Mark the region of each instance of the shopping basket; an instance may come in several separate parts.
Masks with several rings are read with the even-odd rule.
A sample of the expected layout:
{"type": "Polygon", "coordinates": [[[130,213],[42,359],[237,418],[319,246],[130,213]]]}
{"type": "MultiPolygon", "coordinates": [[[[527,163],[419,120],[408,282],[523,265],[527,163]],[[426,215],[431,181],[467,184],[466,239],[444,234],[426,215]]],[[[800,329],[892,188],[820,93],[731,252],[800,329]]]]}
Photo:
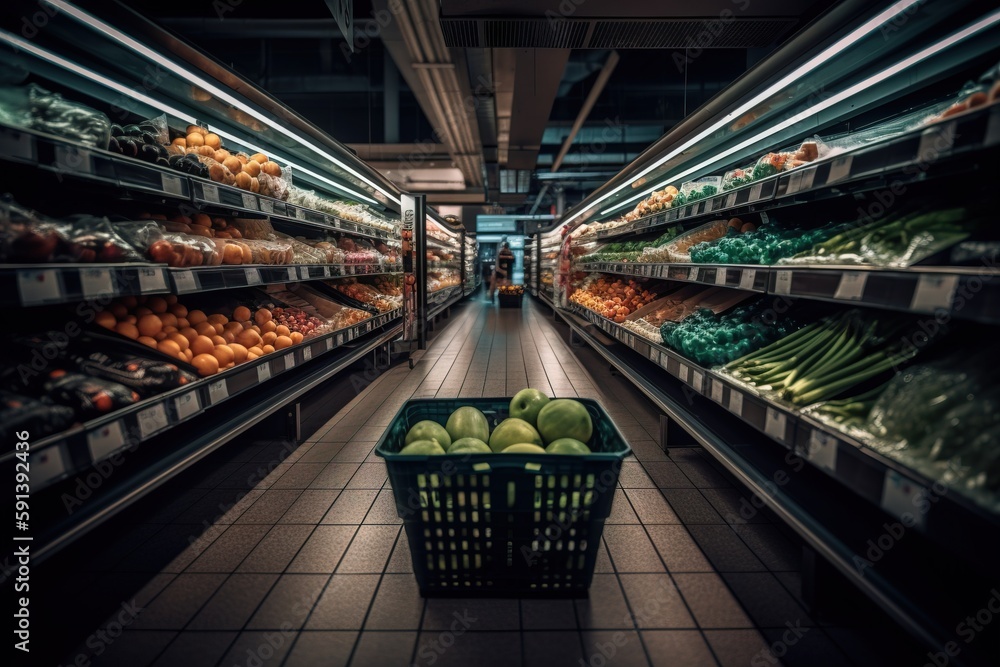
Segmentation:
{"type": "Polygon", "coordinates": [[[399,516],[403,519],[418,585],[423,596],[585,597],[592,579],[605,521],[610,512],[622,461],[632,450],[598,401],[576,398],[587,408],[595,427],[589,445],[594,453],[587,455],[514,454],[398,455],[410,427],[420,420],[432,420],[444,425],[452,411],[467,404],[482,410],[493,428],[508,416],[510,398],[470,398],[466,399],[413,399],[401,408],[376,446],[376,454],[385,458],[399,516]]]}

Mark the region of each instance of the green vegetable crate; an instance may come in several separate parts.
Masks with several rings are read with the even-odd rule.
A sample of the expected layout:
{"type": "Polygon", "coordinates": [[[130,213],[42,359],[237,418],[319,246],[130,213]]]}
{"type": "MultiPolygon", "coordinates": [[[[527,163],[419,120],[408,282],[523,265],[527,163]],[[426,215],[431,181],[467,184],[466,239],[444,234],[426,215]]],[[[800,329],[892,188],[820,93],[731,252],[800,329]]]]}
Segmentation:
{"type": "Polygon", "coordinates": [[[585,597],[591,583],[605,520],[609,516],[622,462],[632,450],[599,402],[580,398],[595,424],[588,455],[514,454],[398,455],[409,428],[420,420],[432,420],[444,425],[453,410],[468,404],[485,413],[492,429],[508,416],[510,398],[473,398],[465,399],[414,399],[405,403],[377,444],[375,454],[385,458],[399,516],[403,519],[418,585],[424,597],[585,597]]]}

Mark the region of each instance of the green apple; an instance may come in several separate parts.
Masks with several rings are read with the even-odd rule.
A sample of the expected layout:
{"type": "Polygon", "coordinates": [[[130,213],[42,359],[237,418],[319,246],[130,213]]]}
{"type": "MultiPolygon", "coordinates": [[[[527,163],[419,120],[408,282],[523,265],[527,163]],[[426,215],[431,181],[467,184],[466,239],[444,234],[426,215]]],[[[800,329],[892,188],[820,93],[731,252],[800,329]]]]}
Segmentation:
{"type": "Polygon", "coordinates": [[[485,415],[475,407],[469,406],[464,406],[455,410],[449,417],[445,427],[453,442],[465,438],[474,438],[486,442],[489,437],[489,424],[485,415]]]}
{"type": "Polygon", "coordinates": [[[437,440],[441,446],[445,449],[451,445],[452,440],[447,430],[437,422],[430,420],[423,420],[415,424],[408,432],[405,438],[405,444],[408,445],[415,441],[424,440],[437,440]]]}
{"type": "Polygon", "coordinates": [[[536,420],[539,412],[544,405],[548,403],[550,399],[543,393],[538,390],[530,388],[527,388],[520,391],[512,398],[509,408],[509,416],[522,419],[533,426],[536,426],[536,420]]]}
{"type": "Polygon", "coordinates": [[[485,441],[475,438],[466,437],[456,440],[452,444],[447,450],[447,454],[487,453],[491,453],[493,451],[485,441]]]}
{"type": "Polygon", "coordinates": [[[541,446],[543,442],[538,432],[530,423],[518,418],[508,418],[499,424],[494,430],[489,440],[489,445],[494,452],[500,452],[510,445],[521,443],[531,443],[541,446]]]}
{"type": "Polygon", "coordinates": [[[548,444],[545,449],[547,453],[554,454],[590,454],[591,450],[587,445],[573,438],[560,438],[548,444]]]}
{"type": "Polygon", "coordinates": [[[542,408],[537,417],[537,428],[546,443],[550,443],[561,438],[571,438],[586,444],[590,439],[593,431],[592,419],[585,406],[576,400],[568,399],[555,399],[550,401],[542,408]]]}
{"type": "Polygon", "coordinates": [[[545,454],[546,450],[536,444],[526,443],[519,443],[508,446],[501,453],[514,454],[545,454]]]}
{"type": "Polygon", "coordinates": [[[399,453],[405,455],[442,455],[446,453],[438,440],[417,440],[405,446],[399,453]]]}

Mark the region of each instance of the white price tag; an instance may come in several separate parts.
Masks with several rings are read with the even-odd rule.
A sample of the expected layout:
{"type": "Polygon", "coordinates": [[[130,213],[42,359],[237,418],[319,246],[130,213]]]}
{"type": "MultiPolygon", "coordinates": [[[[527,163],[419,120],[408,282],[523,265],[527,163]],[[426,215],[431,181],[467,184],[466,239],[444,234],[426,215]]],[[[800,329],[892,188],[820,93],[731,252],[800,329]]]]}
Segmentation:
{"type": "Polygon", "coordinates": [[[166,193],[178,196],[183,195],[183,188],[181,179],[179,177],[169,174],[161,174],[161,184],[162,190],[166,193]]]}
{"type": "Polygon", "coordinates": [[[174,398],[174,405],[177,416],[179,420],[183,420],[197,413],[201,410],[200,400],[196,391],[191,391],[174,398]]]}
{"type": "Polygon", "coordinates": [[[953,298],[959,282],[959,276],[952,275],[921,274],[910,305],[911,310],[922,312],[933,312],[939,309],[951,310],[953,298]]]}
{"type": "Polygon", "coordinates": [[[263,383],[271,378],[271,372],[269,362],[262,363],[256,367],[257,377],[258,383],[263,383]]]}
{"type": "Polygon", "coordinates": [[[284,363],[285,371],[295,367],[295,360],[294,353],[289,353],[284,356],[284,363]]]}
{"type": "Polygon", "coordinates": [[[293,282],[298,280],[298,275],[294,267],[287,267],[287,273],[288,281],[293,282]]]}
{"type": "Polygon", "coordinates": [[[654,347],[650,346],[649,355],[649,360],[657,364],[659,359],[659,351],[654,347]]]}
{"type": "Polygon", "coordinates": [[[256,268],[246,268],[245,271],[245,277],[247,285],[257,285],[262,283],[262,279],[259,270],[256,268]]]}
{"type": "Polygon", "coordinates": [[[766,211],[761,211],[759,214],[761,221],[761,223],[765,225],[769,223],[769,217],[766,211]]]}
{"type": "Polygon", "coordinates": [[[107,268],[87,268],[80,271],[81,286],[84,298],[95,298],[101,296],[113,295],[115,293],[111,270],[107,268]]]}
{"type": "Polygon", "coordinates": [[[244,209],[245,208],[253,210],[258,210],[257,202],[257,198],[251,193],[241,193],[241,197],[244,209]]]}
{"type": "Polygon", "coordinates": [[[716,269],[715,284],[718,285],[726,285],[727,279],[727,269],[720,267],[716,269]]]}
{"type": "Polygon", "coordinates": [[[730,208],[734,206],[736,202],[737,194],[736,192],[730,192],[726,197],[724,206],[726,208],[730,208]]]}
{"type": "Polygon", "coordinates": [[[57,145],[55,149],[55,166],[64,171],[75,172],[87,174],[92,173],[90,156],[90,152],[73,146],[63,145],[57,145]]]}
{"type": "Polygon", "coordinates": [[[57,270],[18,270],[18,287],[22,305],[34,305],[59,300],[62,295],[61,286],[57,270]]]}
{"type": "Polygon", "coordinates": [[[751,290],[754,286],[756,275],[756,269],[743,269],[740,277],[739,288],[746,290],[751,290]]]}
{"type": "Polygon", "coordinates": [[[743,394],[739,389],[732,388],[730,392],[728,407],[729,411],[737,415],[742,417],[743,407],[743,394]]]}
{"type": "Polygon", "coordinates": [[[306,212],[304,209],[300,208],[296,208],[295,213],[295,217],[300,220],[306,220],[306,212]]]}
{"type": "Polygon", "coordinates": [[[723,385],[720,381],[716,379],[712,379],[711,384],[711,397],[713,401],[718,403],[721,405],[723,402],[723,385]]]}
{"type": "Polygon", "coordinates": [[[308,267],[299,267],[299,274],[302,280],[310,280],[310,271],[308,267]]]}
{"type": "Polygon", "coordinates": [[[124,445],[124,433],[121,420],[120,419],[92,430],[87,433],[87,437],[88,447],[93,461],[99,460],[119,449],[124,445]]]}
{"type": "Polygon", "coordinates": [[[702,393],[703,390],[704,376],[702,372],[698,370],[692,369],[691,374],[691,379],[690,384],[697,392],[702,393]]]}
{"type": "Polygon", "coordinates": [[[324,266],[323,269],[323,276],[328,278],[331,277],[331,270],[329,266],[324,266]]]}
{"type": "Polygon", "coordinates": [[[801,188],[801,172],[793,172],[789,177],[786,190],[786,194],[790,195],[798,192],[801,188]]]}
{"type": "Polygon", "coordinates": [[[680,363],[678,368],[678,372],[677,376],[683,383],[688,383],[689,377],[689,371],[688,367],[684,364],[680,363]]]}
{"type": "Polygon", "coordinates": [[[192,270],[171,270],[171,274],[175,288],[176,293],[186,293],[193,292],[198,290],[197,284],[192,270]]]}
{"type": "Polygon", "coordinates": [[[303,355],[304,361],[310,361],[312,357],[312,349],[311,345],[307,345],[303,350],[303,355]]]}
{"type": "Polygon", "coordinates": [[[166,412],[162,403],[158,403],[136,414],[141,438],[146,439],[167,427],[168,423],[166,412]]]}
{"type": "Polygon", "coordinates": [[[213,203],[219,203],[220,201],[218,187],[213,184],[202,183],[203,200],[213,203]]]}
{"type": "Polygon", "coordinates": [[[259,201],[260,211],[270,214],[273,214],[274,212],[273,202],[265,198],[261,198],[257,201],[259,201]]]}
{"type": "Polygon", "coordinates": [[[690,267],[688,274],[688,281],[699,281],[699,267],[690,267]]]}
{"type": "Polygon", "coordinates": [[[209,384],[209,398],[212,405],[215,405],[229,397],[227,382],[225,379],[220,379],[209,384]]]}
{"type": "Polygon", "coordinates": [[[67,471],[62,452],[61,447],[57,445],[38,451],[32,451],[30,456],[31,472],[31,481],[39,488],[49,481],[64,476],[67,471]]]}
{"type": "Polygon", "coordinates": [[[829,435],[818,429],[813,428],[810,435],[809,449],[807,453],[807,459],[819,467],[832,472],[836,472],[837,449],[838,447],[836,438],[829,435]]]}
{"type": "Polygon", "coordinates": [[[333,349],[334,345],[334,338],[330,337],[326,339],[326,347],[327,351],[329,351],[333,349]]]}
{"type": "Polygon", "coordinates": [[[755,183],[751,188],[749,196],[748,202],[753,202],[758,200],[761,198],[763,185],[762,183],[755,183]]]}
{"type": "Polygon", "coordinates": [[[801,190],[807,190],[812,188],[814,183],[816,168],[810,167],[801,172],[801,182],[800,186],[801,190]]]}
{"type": "Polygon", "coordinates": [[[905,513],[913,518],[916,526],[923,529],[925,514],[916,509],[921,503],[917,498],[922,495],[926,496],[927,490],[922,486],[893,470],[887,469],[885,475],[881,503],[882,509],[893,516],[903,519],[905,513]]]}
{"type": "Polygon", "coordinates": [[[765,433],[782,443],[785,443],[786,415],[776,408],[768,407],[766,411],[765,426],[765,433]]]}
{"type": "Polygon", "coordinates": [[[846,271],[842,275],[834,296],[835,299],[850,300],[854,301],[861,300],[864,290],[868,273],[866,272],[860,272],[846,271]]]}
{"type": "Polygon", "coordinates": [[[162,291],[167,289],[167,285],[165,275],[163,270],[156,268],[139,268],[138,273],[140,291],[144,293],[162,291]]]}
{"type": "Polygon", "coordinates": [[[853,155],[844,155],[834,159],[831,163],[829,172],[826,183],[828,184],[837,182],[849,178],[853,159],[853,155]]]}
{"type": "Polygon", "coordinates": [[[777,271],[775,275],[775,288],[774,293],[777,295],[787,295],[791,293],[792,271],[777,271]]]}

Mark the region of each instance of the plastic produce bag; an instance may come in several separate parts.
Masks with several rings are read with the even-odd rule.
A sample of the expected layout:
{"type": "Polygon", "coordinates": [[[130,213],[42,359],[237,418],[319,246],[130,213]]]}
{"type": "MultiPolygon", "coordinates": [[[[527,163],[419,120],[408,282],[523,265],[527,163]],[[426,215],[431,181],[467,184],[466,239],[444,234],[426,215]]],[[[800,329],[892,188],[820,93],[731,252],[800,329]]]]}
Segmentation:
{"type": "Polygon", "coordinates": [[[56,402],[74,409],[82,420],[89,420],[136,403],[140,400],[140,394],[121,384],[107,380],[88,376],[80,373],[59,369],[49,373],[43,387],[44,393],[56,402]]]}
{"type": "Polygon", "coordinates": [[[164,145],[168,136],[165,116],[161,116],[135,124],[124,125],[112,124],[110,128],[110,139],[107,147],[109,151],[140,159],[164,166],[169,166],[168,160],[170,153],[164,145]]]}
{"type": "Polygon", "coordinates": [[[171,232],[166,229],[166,223],[159,221],[146,221],[144,222],[122,223],[117,226],[124,238],[153,262],[162,263],[175,268],[222,264],[222,257],[215,239],[181,232],[171,232]]]}
{"type": "Polygon", "coordinates": [[[61,95],[46,90],[34,84],[28,86],[28,99],[30,107],[31,128],[60,136],[102,149],[108,147],[111,122],[104,114],[81,104],[63,99],[61,95]]]}
{"type": "Polygon", "coordinates": [[[77,367],[80,371],[90,376],[118,383],[134,390],[143,396],[149,396],[182,386],[197,380],[197,376],[181,369],[177,365],[162,361],[135,356],[130,354],[108,353],[96,351],[86,356],[75,359],[77,367]]]}
{"type": "Polygon", "coordinates": [[[34,441],[66,430],[76,422],[76,415],[73,409],[66,406],[54,404],[46,398],[35,398],[0,390],[0,435],[7,444],[13,442],[15,433],[24,430],[29,432],[34,441]]]}
{"type": "Polygon", "coordinates": [[[739,221],[738,217],[730,220],[719,220],[707,223],[678,236],[665,246],[670,261],[683,263],[692,261],[689,252],[692,247],[703,242],[716,240],[725,236],[733,220],[739,221]]]}

